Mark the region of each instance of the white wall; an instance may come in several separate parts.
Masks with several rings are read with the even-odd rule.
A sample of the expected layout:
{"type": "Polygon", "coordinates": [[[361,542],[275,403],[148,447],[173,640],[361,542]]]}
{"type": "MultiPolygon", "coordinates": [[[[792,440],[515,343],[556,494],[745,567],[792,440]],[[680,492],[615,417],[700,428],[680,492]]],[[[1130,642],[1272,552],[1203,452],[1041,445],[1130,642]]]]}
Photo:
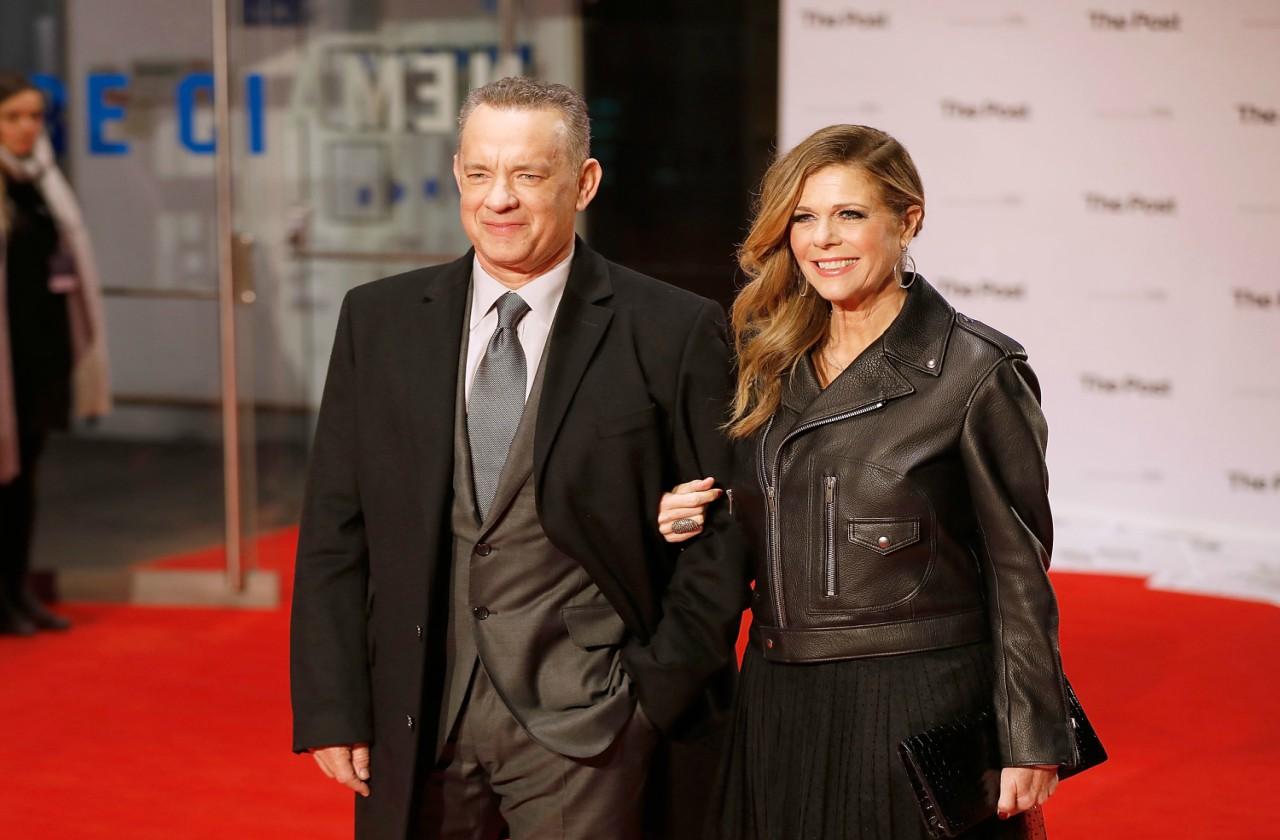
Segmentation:
{"type": "Polygon", "coordinates": [[[1225,569],[1220,589],[1280,600],[1280,341],[1280,7],[1269,0],[1175,0],[1119,4],[1081,0],[854,3],[825,0],[783,0],[780,145],[787,149],[818,127],[837,122],[870,124],[902,140],[921,170],[927,197],[927,221],[914,251],[921,271],[960,309],[1023,341],[1042,380],[1051,433],[1052,496],[1063,527],[1059,563],[1078,567],[1204,576],[1209,569],[1225,569]]]}

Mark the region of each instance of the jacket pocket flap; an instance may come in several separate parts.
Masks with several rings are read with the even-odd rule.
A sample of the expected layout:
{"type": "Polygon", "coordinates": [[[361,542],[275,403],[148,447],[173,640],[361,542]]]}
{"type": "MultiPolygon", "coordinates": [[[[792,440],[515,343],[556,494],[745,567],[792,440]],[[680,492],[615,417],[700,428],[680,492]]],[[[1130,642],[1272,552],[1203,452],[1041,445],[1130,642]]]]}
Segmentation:
{"type": "Polygon", "coordinates": [[[597,605],[571,606],[562,608],[561,612],[563,620],[573,641],[584,649],[607,646],[616,646],[621,644],[626,634],[626,625],[610,604],[597,605]]]}
{"type": "Polygon", "coordinates": [[[916,518],[884,518],[882,519],[850,519],[849,524],[849,541],[877,552],[884,556],[920,541],[920,520],[916,518]]]}
{"type": "Polygon", "coordinates": [[[628,412],[624,414],[604,417],[597,420],[596,425],[598,437],[606,437],[648,427],[654,423],[656,416],[656,404],[651,404],[637,411],[628,412]]]}

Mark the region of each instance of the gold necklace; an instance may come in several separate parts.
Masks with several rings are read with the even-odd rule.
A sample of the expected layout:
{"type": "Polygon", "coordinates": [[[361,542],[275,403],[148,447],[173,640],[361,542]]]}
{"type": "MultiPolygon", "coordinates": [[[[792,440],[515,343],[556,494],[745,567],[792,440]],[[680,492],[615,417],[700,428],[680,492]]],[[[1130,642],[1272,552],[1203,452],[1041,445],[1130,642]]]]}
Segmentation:
{"type": "Polygon", "coordinates": [[[825,369],[822,373],[830,372],[829,376],[822,376],[826,381],[824,385],[829,384],[843,372],[852,362],[856,356],[841,364],[837,361],[833,361],[833,357],[826,347],[819,354],[819,359],[825,369]]]}

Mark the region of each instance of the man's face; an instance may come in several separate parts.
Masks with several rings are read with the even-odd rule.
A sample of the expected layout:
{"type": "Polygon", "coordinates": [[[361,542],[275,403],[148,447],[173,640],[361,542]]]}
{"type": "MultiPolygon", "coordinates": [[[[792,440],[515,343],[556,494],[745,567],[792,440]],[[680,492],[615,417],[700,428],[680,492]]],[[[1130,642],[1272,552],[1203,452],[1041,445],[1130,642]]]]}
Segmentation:
{"type": "Polygon", "coordinates": [[[461,197],[460,212],[462,225],[484,269],[505,285],[515,287],[545,272],[568,255],[573,245],[575,215],[590,203],[599,184],[600,166],[594,159],[576,165],[567,155],[564,119],[556,109],[499,110],[481,104],[468,116],[454,160],[454,171],[461,197]]]}

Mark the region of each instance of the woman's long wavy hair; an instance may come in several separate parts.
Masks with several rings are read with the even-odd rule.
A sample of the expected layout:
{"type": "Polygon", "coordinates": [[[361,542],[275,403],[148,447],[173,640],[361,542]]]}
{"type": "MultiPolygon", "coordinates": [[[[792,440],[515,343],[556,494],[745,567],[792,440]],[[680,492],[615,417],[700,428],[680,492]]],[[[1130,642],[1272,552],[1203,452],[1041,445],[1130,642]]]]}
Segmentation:
{"type": "Polygon", "coordinates": [[[737,386],[726,431],[732,438],[748,438],[768,421],[780,402],[785,376],[826,337],[831,306],[818,294],[801,292],[808,287],[789,245],[791,219],[807,178],[819,170],[832,165],[848,165],[865,171],[879,184],[883,203],[905,220],[908,209],[916,205],[922,210],[913,235],[919,233],[924,219],[924,193],[919,175],[908,151],[889,134],[864,125],[833,125],[817,131],[771,164],[765,175],[755,204],[753,224],[738,252],[738,263],[748,279],[733,304],[731,320],[737,357],[737,386]]]}

